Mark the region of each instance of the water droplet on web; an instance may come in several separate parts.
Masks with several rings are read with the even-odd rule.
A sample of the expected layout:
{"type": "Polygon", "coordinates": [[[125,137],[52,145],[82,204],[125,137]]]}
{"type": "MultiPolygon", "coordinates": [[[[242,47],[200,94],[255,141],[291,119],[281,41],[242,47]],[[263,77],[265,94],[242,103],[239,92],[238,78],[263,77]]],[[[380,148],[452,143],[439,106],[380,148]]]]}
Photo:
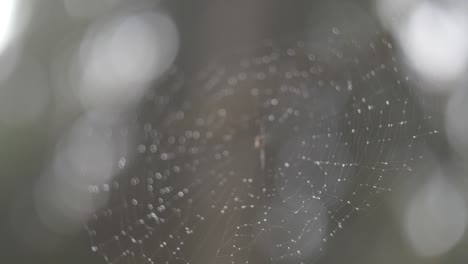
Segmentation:
{"type": "Polygon", "coordinates": [[[122,158],[119,159],[118,166],[121,170],[122,169],[125,167],[126,163],[126,159],[122,157],[122,158]]]}
{"type": "Polygon", "coordinates": [[[333,27],[332,30],[333,34],[338,35],[342,32],[336,27],[333,27]]]}

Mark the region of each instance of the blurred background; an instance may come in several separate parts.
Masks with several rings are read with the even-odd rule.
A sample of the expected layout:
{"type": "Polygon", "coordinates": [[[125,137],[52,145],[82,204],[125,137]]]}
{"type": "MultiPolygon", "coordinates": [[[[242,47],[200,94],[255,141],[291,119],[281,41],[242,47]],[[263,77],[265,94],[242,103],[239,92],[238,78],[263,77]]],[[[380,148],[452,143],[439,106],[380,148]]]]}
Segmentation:
{"type": "MultiPolygon", "coordinates": [[[[464,263],[468,260],[466,228],[468,224],[468,120],[468,90],[466,86],[468,55],[468,4],[461,0],[430,1],[426,0],[357,0],[353,1],[259,0],[224,1],[206,0],[134,0],[3,0],[0,4],[0,208],[0,263],[105,263],[84,227],[95,211],[105,206],[108,201],[105,197],[95,198],[92,194],[112,187],[112,180],[120,169],[124,169],[137,160],[131,153],[156,152],[158,145],[139,145],[138,130],[151,130],[151,126],[139,124],[134,117],[144,97],[161,86],[178,86],[177,77],[166,81],[166,77],[182,69],[187,72],[199,72],[214,59],[260,43],[266,38],[278,39],[298,33],[311,37],[304,41],[320,42],[320,32],[329,31],[338,35],[340,29],[366,43],[377,30],[389,36],[397,48],[395,55],[402,63],[403,76],[413,76],[418,80],[414,87],[416,97],[436,99],[437,104],[423,110],[437,113],[431,125],[443,135],[441,142],[434,143],[423,164],[408,177],[395,183],[391,190],[378,198],[375,208],[358,214],[327,244],[325,252],[316,260],[321,263],[464,263]]],[[[170,94],[166,94],[155,101],[157,109],[171,106],[170,94]]]]}

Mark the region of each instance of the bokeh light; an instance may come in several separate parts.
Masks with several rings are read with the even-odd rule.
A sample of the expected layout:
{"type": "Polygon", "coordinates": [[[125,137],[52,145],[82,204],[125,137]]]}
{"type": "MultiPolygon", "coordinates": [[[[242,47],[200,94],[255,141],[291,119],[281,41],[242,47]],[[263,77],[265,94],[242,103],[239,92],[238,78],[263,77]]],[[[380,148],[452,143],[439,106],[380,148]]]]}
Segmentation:
{"type": "Polygon", "coordinates": [[[143,94],[151,81],[156,79],[169,69],[177,54],[178,46],[178,35],[176,26],[168,15],[158,11],[145,10],[137,12],[127,12],[98,22],[92,25],[83,39],[76,58],[79,69],[79,96],[81,104],[86,108],[117,106],[125,106],[135,103],[143,94]]]}
{"type": "Polygon", "coordinates": [[[14,28],[14,21],[17,9],[17,2],[19,1],[13,0],[6,0],[1,2],[0,7],[0,54],[1,54],[11,39],[14,28]]]}
{"type": "Polygon", "coordinates": [[[123,119],[116,113],[88,112],[77,120],[62,139],[58,143],[50,165],[36,185],[35,189],[37,213],[44,224],[56,232],[66,233],[76,231],[87,218],[96,210],[106,204],[108,195],[104,195],[99,199],[93,199],[89,192],[108,192],[112,183],[112,179],[118,172],[125,167],[127,161],[131,160],[130,154],[133,152],[132,129],[128,127],[127,120],[123,119]]]}
{"type": "Polygon", "coordinates": [[[468,58],[468,24],[467,13],[462,9],[445,7],[442,5],[429,2],[423,2],[415,7],[410,13],[397,34],[404,51],[411,66],[426,78],[430,80],[443,81],[449,81],[457,79],[465,72],[468,58]]]}
{"type": "Polygon", "coordinates": [[[428,182],[419,188],[414,194],[407,206],[404,224],[404,233],[407,238],[410,245],[418,255],[425,257],[431,257],[438,256],[448,251],[458,243],[462,238],[466,229],[467,221],[467,206],[463,196],[458,188],[452,184],[448,182],[439,171],[428,177],[428,182]]]}

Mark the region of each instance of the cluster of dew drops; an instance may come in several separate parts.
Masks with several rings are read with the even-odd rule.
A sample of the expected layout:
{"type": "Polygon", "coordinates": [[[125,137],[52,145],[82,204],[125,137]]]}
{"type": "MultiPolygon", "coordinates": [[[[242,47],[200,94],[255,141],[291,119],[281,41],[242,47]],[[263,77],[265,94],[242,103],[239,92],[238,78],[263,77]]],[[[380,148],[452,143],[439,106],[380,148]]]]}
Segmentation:
{"type": "Polygon", "coordinates": [[[432,116],[419,111],[411,97],[408,77],[401,75],[393,45],[384,35],[377,32],[373,38],[363,42],[345,37],[338,28],[333,28],[322,45],[310,46],[306,41],[290,40],[284,42],[266,41],[256,56],[246,57],[235,54],[214,62],[192,76],[174,68],[146,99],[138,120],[140,135],[132,163],[122,156],[115,164],[123,172],[109,184],[89,186],[93,196],[108,195],[110,200],[105,207],[98,210],[85,226],[90,238],[92,251],[99,253],[109,263],[307,263],[323,250],[327,244],[347,222],[352,215],[370,206],[375,196],[391,189],[389,178],[411,172],[416,161],[424,157],[420,147],[438,131],[424,125],[432,116]]]}

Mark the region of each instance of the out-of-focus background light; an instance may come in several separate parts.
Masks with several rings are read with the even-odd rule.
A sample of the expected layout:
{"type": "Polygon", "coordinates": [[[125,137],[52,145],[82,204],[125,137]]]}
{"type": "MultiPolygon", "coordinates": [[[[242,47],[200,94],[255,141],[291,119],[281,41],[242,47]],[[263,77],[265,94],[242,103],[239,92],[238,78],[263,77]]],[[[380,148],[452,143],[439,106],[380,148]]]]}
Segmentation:
{"type": "Polygon", "coordinates": [[[26,0],[4,0],[0,5],[0,55],[7,49],[12,46],[16,46],[21,38],[24,31],[25,31],[31,17],[31,12],[34,7],[35,3],[34,1],[26,0]]]}
{"type": "Polygon", "coordinates": [[[431,2],[424,2],[414,7],[399,31],[398,36],[406,56],[412,67],[426,78],[445,81],[460,78],[466,70],[468,55],[468,24],[467,13],[459,8],[452,8],[431,2]]]}
{"type": "Polygon", "coordinates": [[[0,46],[0,53],[2,53],[5,48],[9,43],[10,39],[11,39],[14,28],[14,20],[17,13],[17,1],[13,0],[7,0],[1,2],[0,9],[0,46]]]}
{"type": "Polygon", "coordinates": [[[156,79],[170,67],[175,58],[178,48],[178,34],[175,24],[168,15],[159,11],[146,11],[132,12],[93,23],[84,38],[76,55],[80,86],[79,91],[79,97],[83,106],[92,108],[113,105],[125,105],[136,102],[141,96],[152,80],[156,79]]]}
{"type": "Polygon", "coordinates": [[[129,159],[134,142],[128,142],[132,130],[122,118],[114,114],[89,112],[77,120],[70,129],[58,142],[50,166],[39,179],[36,189],[36,209],[43,223],[56,232],[66,232],[75,231],[80,228],[82,223],[96,210],[105,204],[107,195],[103,195],[98,202],[88,194],[101,191],[108,194],[112,184],[112,178],[123,168],[122,161],[129,159]]]}
{"type": "Polygon", "coordinates": [[[454,84],[465,80],[465,73],[467,69],[468,55],[468,11],[466,1],[431,1],[423,0],[397,1],[379,0],[375,2],[377,13],[382,23],[392,34],[397,41],[403,53],[401,57],[406,61],[410,69],[427,83],[421,89],[428,92],[446,92],[457,88],[454,84]]]}
{"type": "Polygon", "coordinates": [[[398,29],[405,20],[411,10],[417,5],[421,3],[421,0],[375,0],[373,4],[374,4],[375,12],[380,20],[383,27],[390,31],[398,29]]]}
{"type": "Polygon", "coordinates": [[[460,189],[447,182],[444,175],[439,174],[433,175],[428,175],[427,182],[416,189],[407,206],[403,225],[404,227],[404,233],[411,247],[414,249],[415,253],[423,257],[432,257],[441,255],[447,252],[461,240],[467,227],[467,205],[460,189]]]}

